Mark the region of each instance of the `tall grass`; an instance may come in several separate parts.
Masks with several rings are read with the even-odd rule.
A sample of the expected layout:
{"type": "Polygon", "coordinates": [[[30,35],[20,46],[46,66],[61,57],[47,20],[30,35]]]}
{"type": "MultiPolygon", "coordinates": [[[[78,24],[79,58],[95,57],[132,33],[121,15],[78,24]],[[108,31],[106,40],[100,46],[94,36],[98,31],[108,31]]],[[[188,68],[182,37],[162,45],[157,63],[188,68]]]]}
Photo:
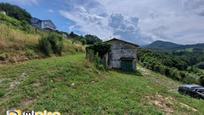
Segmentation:
{"type": "MultiPolygon", "coordinates": [[[[60,35],[59,33],[55,32],[51,32],[40,30],[37,29],[28,24],[12,18],[8,16],[0,14],[0,64],[3,63],[12,62],[17,62],[26,60],[36,58],[40,58],[45,56],[47,55],[42,54],[42,49],[39,48],[39,41],[45,37],[46,36],[48,36],[52,34],[60,35]]],[[[61,44],[64,45],[62,52],[60,52],[60,55],[67,54],[71,54],[79,52],[84,52],[84,47],[80,44],[73,44],[71,40],[65,39],[63,39],[61,44]]],[[[54,51],[58,51],[60,47],[58,48],[53,46],[52,50],[54,51]]]]}
{"type": "Polygon", "coordinates": [[[40,35],[35,34],[31,34],[25,33],[26,32],[20,30],[14,29],[6,25],[2,24],[0,24],[0,49],[24,49],[28,46],[32,46],[37,45],[40,38],[40,35]]]}

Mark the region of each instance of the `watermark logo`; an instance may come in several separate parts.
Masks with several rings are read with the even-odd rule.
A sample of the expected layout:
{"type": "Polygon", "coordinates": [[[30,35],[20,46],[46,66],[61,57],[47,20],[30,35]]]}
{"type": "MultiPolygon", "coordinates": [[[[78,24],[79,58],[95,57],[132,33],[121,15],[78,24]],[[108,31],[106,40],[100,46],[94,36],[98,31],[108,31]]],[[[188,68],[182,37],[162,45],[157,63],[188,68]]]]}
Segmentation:
{"type": "Polygon", "coordinates": [[[7,110],[7,115],[21,115],[22,114],[20,110],[9,110],[8,112],[7,110]]]}
{"type": "Polygon", "coordinates": [[[29,112],[23,112],[20,110],[11,110],[7,111],[6,115],[61,115],[60,112],[49,112],[45,110],[46,111],[41,112],[37,112],[33,111],[29,112]]]}

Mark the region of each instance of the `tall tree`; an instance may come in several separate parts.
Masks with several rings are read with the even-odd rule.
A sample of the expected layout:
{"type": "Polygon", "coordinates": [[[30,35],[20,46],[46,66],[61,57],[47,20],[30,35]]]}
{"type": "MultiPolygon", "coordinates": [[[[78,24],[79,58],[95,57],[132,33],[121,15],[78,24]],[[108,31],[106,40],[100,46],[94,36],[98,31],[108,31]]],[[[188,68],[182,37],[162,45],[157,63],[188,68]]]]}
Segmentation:
{"type": "Polygon", "coordinates": [[[89,44],[93,44],[102,42],[102,40],[96,36],[95,35],[91,35],[87,34],[89,35],[85,35],[86,43],[89,44]]]}

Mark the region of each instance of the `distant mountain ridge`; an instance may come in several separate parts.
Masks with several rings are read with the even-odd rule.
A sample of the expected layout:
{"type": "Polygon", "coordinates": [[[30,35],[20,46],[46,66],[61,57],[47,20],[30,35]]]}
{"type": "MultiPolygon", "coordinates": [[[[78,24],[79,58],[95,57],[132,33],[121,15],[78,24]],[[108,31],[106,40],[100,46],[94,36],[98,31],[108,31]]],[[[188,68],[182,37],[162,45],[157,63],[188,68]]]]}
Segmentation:
{"type": "Polygon", "coordinates": [[[156,50],[167,51],[171,51],[182,50],[189,49],[196,50],[201,49],[199,50],[204,50],[204,43],[195,44],[187,45],[183,45],[170,42],[164,41],[159,41],[161,40],[157,41],[156,41],[148,45],[144,46],[144,48],[152,49],[156,50]]]}

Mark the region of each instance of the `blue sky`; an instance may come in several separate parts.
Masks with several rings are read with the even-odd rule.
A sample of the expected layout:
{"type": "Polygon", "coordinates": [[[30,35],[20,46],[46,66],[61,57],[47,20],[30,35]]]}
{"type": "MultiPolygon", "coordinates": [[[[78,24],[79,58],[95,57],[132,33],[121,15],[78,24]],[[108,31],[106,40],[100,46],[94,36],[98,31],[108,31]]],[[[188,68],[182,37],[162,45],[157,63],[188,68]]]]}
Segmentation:
{"type": "Polygon", "coordinates": [[[156,40],[161,40],[174,42],[182,44],[204,43],[204,0],[0,0],[0,2],[7,2],[18,5],[22,7],[32,14],[32,16],[42,19],[51,19],[57,25],[58,29],[64,31],[69,32],[73,31],[82,34],[92,34],[96,35],[105,40],[115,37],[125,40],[133,42],[139,44],[146,44],[156,40]]]}

